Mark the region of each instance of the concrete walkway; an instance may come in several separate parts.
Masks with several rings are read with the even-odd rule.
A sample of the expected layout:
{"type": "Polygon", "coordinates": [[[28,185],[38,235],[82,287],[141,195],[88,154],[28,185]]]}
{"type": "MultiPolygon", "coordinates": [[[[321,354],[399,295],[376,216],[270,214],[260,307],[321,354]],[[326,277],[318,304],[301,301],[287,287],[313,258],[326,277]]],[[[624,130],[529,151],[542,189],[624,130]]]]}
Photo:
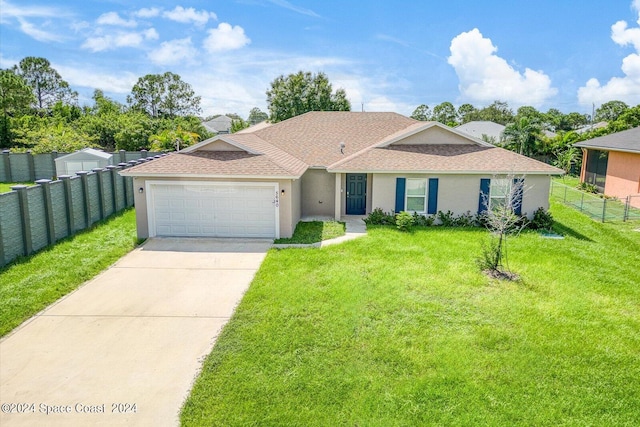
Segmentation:
{"type": "MultiPolygon", "coordinates": [[[[273,248],[295,248],[318,247],[323,247],[362,237],[366,235],[366,225],[363,220],[367,216],[343,216],[340,221],[345,222],[345,235],[335,238],[319,242],[308,244],[273,244],[273,248]]],[[[305,217],[300,220],[301,222],[320,221],[332,221],[335,219],[328,217],[305,217]]]]}
{"type": "Polygon", "coordinates": [[[30,320],[0,342],[0,422],[1,426],[173,426],[178,424],[179,411],[201,367],[204,358],[211,350],[217,336],[243,295],[271,245],[269,240],[195,239],[164,238],[150,240],[121,259],[111,268],[30,320]]]}

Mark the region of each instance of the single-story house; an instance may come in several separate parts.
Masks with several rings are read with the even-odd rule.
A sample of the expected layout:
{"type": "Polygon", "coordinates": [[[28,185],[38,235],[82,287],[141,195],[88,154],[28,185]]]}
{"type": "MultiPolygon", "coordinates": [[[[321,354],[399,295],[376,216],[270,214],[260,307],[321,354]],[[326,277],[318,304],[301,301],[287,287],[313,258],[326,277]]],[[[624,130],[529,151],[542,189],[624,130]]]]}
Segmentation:
{"type": "Polygon", "coordinates": [[[81,150],[55,158],[56,174],[57,176],[66,175],[71,175],[75,174],[79,171],[85,171],[89,172],[96,168],[104,168],[113,163],[113,155],[114,154],[91,148],[86,148],[81,150]]]}
{"type": "Polygon", "coordinates": [[[210,132],[218,134],[226,134],[230,133],[231,128],[233,119],[225,115],[221,115],[210,120],[202,123],[205,128],[210,132]]]}
{"type": "Polygon", "coordinates": [[[640,127],[634,128],[576,143],[575,146],[581,148],[583,152],[583,159],[580,180],[595,185],[600,192],[606,195],[624,199],[628,196],[633,196],[630,201],[632,206],[640,208],[640,127]]]}
{"type": "Polygon", "coordinates": [[[220,135],[159,159],[123,170],[120,174],[133,177],[138,233],[140,237],[173,236],[262,237],[267,238],[290,237],[301,217],[326,216],[337,219],[349,215],[366,215],[376,208],[397,212],[405,210],[422,214],[435,214],[439,210],[462,214],[487,209],[483,201],[500,199],[499,191],[511,185],[506,175],[524,177],[527,190],[522,198],[521,213],[531,216],[538,207],[548,208],[550,176],[562,174],[561,170],[538,161],[495,146],[436,122],[417,121],[395,113],[361,112],[310,112],[278,123],[228,135],[220,135]]]}
{"type": "Polygon", "coordinates": [[[454,128],[459,131],[479,139],[496,144],[503,142],[504,138],[503,134],[505,127],[504,125],[490,121],[470,121],[454,128]]]}

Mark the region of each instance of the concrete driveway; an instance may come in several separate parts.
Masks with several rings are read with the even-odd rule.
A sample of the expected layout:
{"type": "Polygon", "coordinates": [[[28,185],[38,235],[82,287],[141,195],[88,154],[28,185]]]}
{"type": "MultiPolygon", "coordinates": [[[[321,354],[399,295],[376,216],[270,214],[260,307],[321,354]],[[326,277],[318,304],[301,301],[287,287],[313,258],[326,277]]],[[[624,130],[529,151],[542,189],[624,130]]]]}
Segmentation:
{"type": "Polygon", "coordinates": [[[0,426],[62,425],[67,426],[106,425],[174,426],[178,424],[179,411],[201,367],[204,357],[210,352],[219,333],[243,295],[271,245],[270,240],[252,240],[164,238],[150,240],[121,259],[105,272],[31,319],[0,342],[0,426]]]}

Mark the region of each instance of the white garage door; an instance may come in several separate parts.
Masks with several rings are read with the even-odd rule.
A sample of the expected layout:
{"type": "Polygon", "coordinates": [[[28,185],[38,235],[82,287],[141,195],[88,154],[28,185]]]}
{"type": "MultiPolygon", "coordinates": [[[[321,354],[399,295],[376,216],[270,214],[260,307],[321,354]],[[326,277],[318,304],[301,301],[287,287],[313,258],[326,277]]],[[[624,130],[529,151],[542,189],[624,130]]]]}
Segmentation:
{"type": "Polygon", "coordinates": [[[151,236],[227,237],[244,237],[277,238],[278,208],[277,204],[278,186],[274,183],[205,183],[201,182],[181,183],[155,182],[148,185],[149,227],[151,236]]]}

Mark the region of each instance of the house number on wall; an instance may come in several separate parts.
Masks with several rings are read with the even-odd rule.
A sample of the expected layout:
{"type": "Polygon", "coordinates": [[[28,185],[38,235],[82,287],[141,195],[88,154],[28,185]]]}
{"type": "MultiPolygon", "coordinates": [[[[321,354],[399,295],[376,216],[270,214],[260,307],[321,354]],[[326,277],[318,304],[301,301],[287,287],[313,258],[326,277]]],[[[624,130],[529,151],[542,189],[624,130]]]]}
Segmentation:
{"type": "Polygon", "coordinates": [[[275,198],[273,202],[276,208],[279,207],[279,194],[277,190],[275,193],[275,198]]]}

